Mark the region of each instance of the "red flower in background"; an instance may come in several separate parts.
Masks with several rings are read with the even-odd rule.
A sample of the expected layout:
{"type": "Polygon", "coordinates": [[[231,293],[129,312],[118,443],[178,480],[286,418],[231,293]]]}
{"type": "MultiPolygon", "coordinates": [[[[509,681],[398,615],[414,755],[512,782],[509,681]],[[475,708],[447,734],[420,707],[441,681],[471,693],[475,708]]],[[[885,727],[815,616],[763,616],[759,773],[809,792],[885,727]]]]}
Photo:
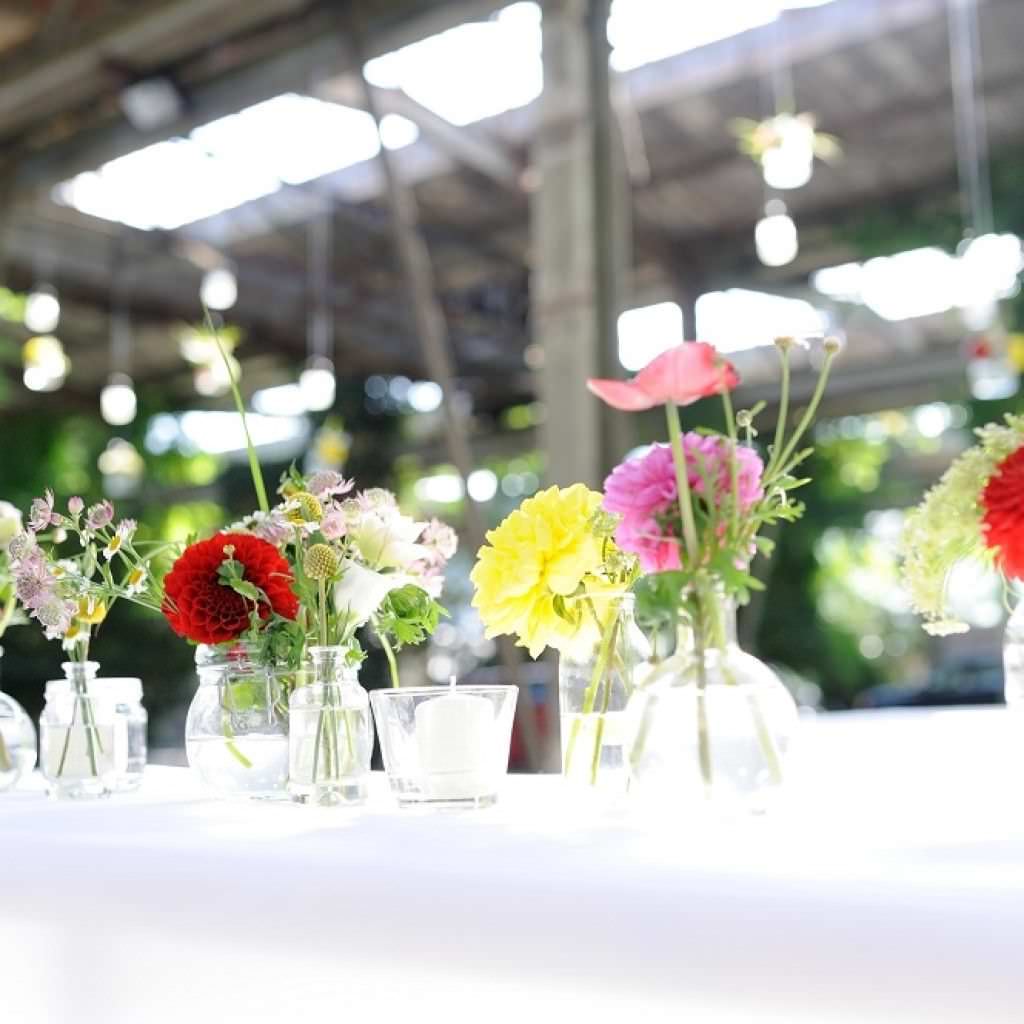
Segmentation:
{"type": "Polygon", "coordinates": [[[986,535],[986,543],[989,548],[998,549],[997,562],[1006,576],[1024,580],[1024,445],[1002,461],[987,483],[982,493],[981,502],[984,509],[983,528],[986,535]]]}
{"type": "Polygon", "coordinates": [[[264,592],[269,602],[260,602],[259,615],[267,619],[272,611],[285,618],[294,619],[298,611],[298,599],[291,589],[292,575],[289,565],[272,544],[254,536],[237,533],[220,533],[207,540],[198,542],[188,547],[175,563],[164,582],[165,597],[163,613],[176,633],[197,643],[218,644],[238,638],[249,627],[251,604],[229,587],[222,584],[217,571],[228,556],[223,549],[233,546],[233,558],[244,566],[244,578],[264,592]]]}
{"type": "Polygon", "coordinates": [[[732,364],[720,356],[712,345],[701,342],[683,342],[655,358],[630,381],[606,379],[588,379],[587,388],[607,404],[621,411],[643,411],[673,400],[679,406],[688,405],[704,397],[734,389],[740,381],[732,364]]]}

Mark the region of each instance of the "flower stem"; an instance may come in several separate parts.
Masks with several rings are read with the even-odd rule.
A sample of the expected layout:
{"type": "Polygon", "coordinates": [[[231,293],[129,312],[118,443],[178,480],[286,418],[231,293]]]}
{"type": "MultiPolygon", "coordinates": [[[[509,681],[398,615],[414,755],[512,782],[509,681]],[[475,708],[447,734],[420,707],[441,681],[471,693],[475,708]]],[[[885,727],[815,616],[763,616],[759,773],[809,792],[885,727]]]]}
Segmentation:
{"type": "Polygon", "coordinates": [[[765,475],[769,475],[776,466],[783,450],[786,422],[788,418],[790,387],[790,354],[789,347],[780,348],[781,370],[782,374],[781,383],[780,400],[774,441],[768,469],[765,475]]]}
{"type": "Polygon", "coordinates": [[[258,457],[250,436],[244,404],[238,386],[236,377],[211,314],[204,303],[203,305],[205,322],[214,339],[228,375],[233,399],[242,424],[243,432],[245,438],[250,471],[260,510],[265,513],[269,512],[269,503],[258,457]]]}
{"type": "Polygon", "coordinates": [[[737,454],[738,440],[731,397],[728,389],[723,387],[721,394],[722,398],[727,432],[731,443],[729,464],[732,501],[731,506],[731,518],[732,533],[734,540],[738,531],[739,517],[738,452],[737,454]]]}
{"type": "Polygon", "coordinates": [[[690,568],[695,569],[697,565],[698,551],[697,535],[682,436],[682,431],[676,403],[669,399],[665,404],[667,423],[670,437],[677,482],[678,498],[684,540],[690,568]]]}
{"type": "Polygon", "coordinates": [[[710,798],[712,783],[712,772],[707,711],[707,677],[705,657],[705,595],[701,594],[699,583],[695,589],[692,609],[694,652],[697,675],[697,703],[698,757],[699,765],[706,796],[710,798]]]}
{"type": "Polygon", "coordinates": [[[326,647],[328,645],[327,626],[327,607],[326,580],[322,577],[318,580],[319,602],[319,625],[320,641],[321,645],[326,647]]]}
{"type": "Polygon", "coordinates": [[[797,427],[786,446],[784,451],[778,462],[773,468],[778,472],[784,472],[786,464],[792,457],[801,438],[808,428],[813,419],[824,393],[835,353],[827,352],[825,359],[814,393],[797,427]]]}
{"type": "Polygon", "coordinates": [[[390,676],[392,683],[392,687],[399,688],[399,672],[395,653],[390,643],[384,634],[380,632],[379,636],[389,667],[390,676]]]}

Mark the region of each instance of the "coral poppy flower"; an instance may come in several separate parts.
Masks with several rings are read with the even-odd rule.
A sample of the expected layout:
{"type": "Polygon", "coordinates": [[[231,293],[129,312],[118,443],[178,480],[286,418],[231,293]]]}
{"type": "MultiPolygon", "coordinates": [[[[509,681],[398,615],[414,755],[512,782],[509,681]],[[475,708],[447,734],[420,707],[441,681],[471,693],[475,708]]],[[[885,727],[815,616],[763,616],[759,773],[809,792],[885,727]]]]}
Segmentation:
{"type": "Polygon", "coordinates": [[[236,533],[220,533],[207,540],[190,545],[177,560],[164,581],[165,599],[163,613],[176,633],[197,643],[216,644],[238,639],[250,625],[251,602],[221,582],[218,570],[228,556],[224,548],[233,547],[233,558],[244,566],[244,579],[259,588],[268,598],[259,605],[260,618],[269,618],[272,611],[287,619],[294,619],[298,611],[298,599],[291,589],[292,575],[289,565],[272,544],[252,535],[236,533]]]}
{"type": "Polygon", "coordinates": [[[1024,579],[1024,445],[1002,460],[988,481],[981,495],[981,505],[984,510],[983,525],[987,547],[998,549],[997,562],[1007,577],[1024,579]]]}
{"type": "Polygon", "coordinates": [[[589,379],[587,385],[588,389],[607,404],[621,411],[643,411],[671,401],[679,405],[688,405],[704,397],[734,389],[739,384],[739,378],[733,365],[719,356],[713,346],[702,342],[684,342],[658,356],[630,381],[603,379],[589,379]]]}

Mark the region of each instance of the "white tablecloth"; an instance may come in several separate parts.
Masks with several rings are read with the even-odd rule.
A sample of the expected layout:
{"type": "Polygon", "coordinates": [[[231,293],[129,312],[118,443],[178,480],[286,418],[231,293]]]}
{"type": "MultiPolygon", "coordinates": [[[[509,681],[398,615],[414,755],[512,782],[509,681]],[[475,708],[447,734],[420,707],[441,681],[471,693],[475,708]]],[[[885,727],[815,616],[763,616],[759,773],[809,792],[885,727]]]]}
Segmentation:
{"type": "Polygon", "coordinates": [[[141,794],[94,804],[56,804],[31,791],[0,797],[0,1021],[24,1024],[296,1022],[400,1021],[653,1022],[828,1024],[835,1022],[1018,1022],[1024,1020],[1024,769],[1024,716],[988,709],[827,715],[804,726],[788,799],[770,815],[726,823],[698,822],[669,806],[656,822],[574,815],[562,804],[559,778],[511,778],[498,808],[469,814],[422,814],[394,809],[380,779],[370,807],[353,812],[203,801],[185,769],[151,769],[141,794]]]}

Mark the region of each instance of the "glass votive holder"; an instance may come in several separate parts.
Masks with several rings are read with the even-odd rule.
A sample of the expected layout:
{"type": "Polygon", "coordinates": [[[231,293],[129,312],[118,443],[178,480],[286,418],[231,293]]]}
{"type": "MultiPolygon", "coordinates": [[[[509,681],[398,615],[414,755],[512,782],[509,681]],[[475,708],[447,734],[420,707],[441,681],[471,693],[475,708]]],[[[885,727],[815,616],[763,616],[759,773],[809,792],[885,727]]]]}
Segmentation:
{"type": "Polygon", "coordinates": [[[481,808],[495,804],[501,782],[507,773],[513,720],[518,690],[514,685],[467,685],[379,689],[369,693],[390,788],[402,807],[481,808]]]}

